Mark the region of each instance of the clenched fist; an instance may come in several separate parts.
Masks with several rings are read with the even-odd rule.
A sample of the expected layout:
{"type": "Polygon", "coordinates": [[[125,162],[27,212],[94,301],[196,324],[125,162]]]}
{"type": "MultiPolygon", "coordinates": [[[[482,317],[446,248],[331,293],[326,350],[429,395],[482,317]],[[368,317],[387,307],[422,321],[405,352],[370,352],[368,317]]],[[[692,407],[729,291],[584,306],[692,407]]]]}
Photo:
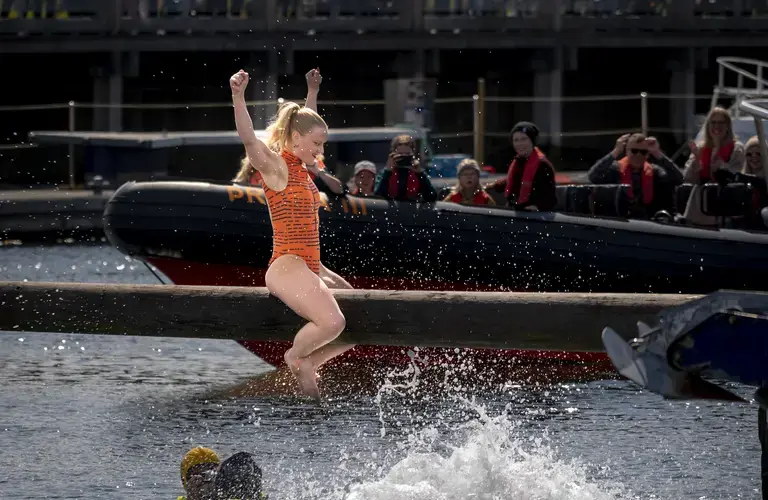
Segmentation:
{"type": "Polygon", "coordinates": [[[320,73],[319,68],[315,68],[310,70],[310,71],[306,73],[305,77],[307,81],[307,85],[309,89],[314,91],[318,91],[322,82],[322,77],[320,73]]]}
{"type": "Polygon", "coordinates": [[[249,74],[242,69],[239,71],[230,78],[230,86],[232,91],[232,95],[236,97],[241,96],[245,90],[247,86],[249,81],[249,74]]]}

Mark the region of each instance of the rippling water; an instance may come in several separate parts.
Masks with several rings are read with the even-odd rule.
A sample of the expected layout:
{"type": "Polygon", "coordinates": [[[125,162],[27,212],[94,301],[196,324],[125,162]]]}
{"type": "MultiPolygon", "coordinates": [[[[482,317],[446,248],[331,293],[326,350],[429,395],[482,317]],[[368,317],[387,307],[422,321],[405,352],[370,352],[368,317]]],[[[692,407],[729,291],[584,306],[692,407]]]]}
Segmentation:
{"type": "MultiPolygon", "coordinates": [[[[470,394],[447,388],[436,398],[415,397],[407,388],[400,395],[385,387],[376,398],[368,395],[335,399],[324,410],[306,405],[288,396],[232,398],[233,388],[267,372],[270,368],[234,342],[74,335],[0,333],[0,499],[170,499],[181,493],[179,460],[195,444],[213,447],[223,456],[239,451],[254,452],[263,467],[270,499],[337,499],[342,500],[590,499],[637,498],[700,499],[759,498],[759,454],[755,405],[671,402],[638,390],[627,382],[612,381],[531,388],[512,386],[504,395],[470,394]]],[[[146,267],[103,245],[0,248],[0,280],[157,283],[146,267]]]]}

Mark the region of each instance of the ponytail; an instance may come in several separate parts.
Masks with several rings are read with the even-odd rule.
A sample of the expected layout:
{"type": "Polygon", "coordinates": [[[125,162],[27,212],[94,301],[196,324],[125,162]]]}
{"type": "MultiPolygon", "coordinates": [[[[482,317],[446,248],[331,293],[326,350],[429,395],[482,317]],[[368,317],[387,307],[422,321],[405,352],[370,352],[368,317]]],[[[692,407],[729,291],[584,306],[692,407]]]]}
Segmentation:
{"type": "Polygon", "coordinates": [[[247,155],[241,159],[241,163],[240,168],[237,174],[233,180],[234,183],[249,183],[252,175],[254,174],[255,170],[251,164],[249,159],[247,155]]]}
{"type": "Polygon", "coordinates": [[[279,153],[286,148],[292,133],[295,119],[301,108],[299,104],[289,101],[280,107],[272,122],[266,129],[267,133],[266,145],[274,152],[279,153]]]}
{"type": "Polygon", "coordinates": [[[270,149],[278,154],[284,150],[289,150],[289,143],[293,132],[297,132],[301,135],[305,135],[309,133],[313,127],[318,126],[327,130],[328,127],[325,121],[313,110],[309,108],[301,106],[294,102],[287,102],[281,106],[272,122],[267,128],[267,138],[265,142],[270,149]]]}

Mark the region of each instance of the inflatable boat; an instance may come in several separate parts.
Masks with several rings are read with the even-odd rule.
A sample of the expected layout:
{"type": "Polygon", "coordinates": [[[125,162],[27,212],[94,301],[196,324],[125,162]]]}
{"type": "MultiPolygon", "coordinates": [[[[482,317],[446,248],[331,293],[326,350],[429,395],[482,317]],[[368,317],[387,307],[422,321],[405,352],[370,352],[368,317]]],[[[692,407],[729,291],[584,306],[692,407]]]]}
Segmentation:
{"type": "MultiPolygon", "coordinates": [[[[346,278],[355,288],[429,290],[704,293],[723,288],[763,290],[768,286],[768,234],[734,229],[703,229],[623,218],[628,205],[627,186],[578,186],[557,186],[561,212],[518,212],[502,207],[479,207],[440,202],[425,204],[349,196],[324,198],[320,211],[322,262],[346,278]]],[[[263,286],[272,244],[270,220],[262,189],[237,185],[178,181],[174,182],[130,182],[117,189],[104,211],[105,232],[110,242],[122,252],[152,264],[177,285],[263,286]]],[[[574,375],[613,369],[603,353],[480,350],[470,355],[476,360],[557,365],[561,371],[572,365],[574,375]]],[[[341,356],[348,361],[394,365],[410,361],[406,349],[360,346],[341,356]]],[[[272,365],[280,366],[287,344],[264,342],[243,342],[244,346],[272,365]]],[[[454,351],[435,349],[427,352],[443,355],[454,351]]]]}

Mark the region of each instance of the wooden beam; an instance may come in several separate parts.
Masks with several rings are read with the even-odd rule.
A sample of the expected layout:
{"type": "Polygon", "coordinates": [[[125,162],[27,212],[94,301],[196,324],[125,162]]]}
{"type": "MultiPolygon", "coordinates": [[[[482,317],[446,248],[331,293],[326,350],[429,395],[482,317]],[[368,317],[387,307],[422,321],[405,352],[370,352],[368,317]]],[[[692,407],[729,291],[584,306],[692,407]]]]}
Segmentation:
{"type": "MultiPolygon", "coordinates": [[[[689,295],[449,292],[341,290],[334,292],[347,319],[347,328],[340,339],[356,344],[437,347],[544,349],[571,351],[603,351],[600,333],[607,324],[619,331],[634,335],[636,320],[653,321],[656,314],[664,308],[676,306],[700,297],[689,295]]],[[[292,341],[296,332],[305,322],[262,288],[100,284],[0,282],[0,331],[48,332],[275,341],[292,341]]]]}

